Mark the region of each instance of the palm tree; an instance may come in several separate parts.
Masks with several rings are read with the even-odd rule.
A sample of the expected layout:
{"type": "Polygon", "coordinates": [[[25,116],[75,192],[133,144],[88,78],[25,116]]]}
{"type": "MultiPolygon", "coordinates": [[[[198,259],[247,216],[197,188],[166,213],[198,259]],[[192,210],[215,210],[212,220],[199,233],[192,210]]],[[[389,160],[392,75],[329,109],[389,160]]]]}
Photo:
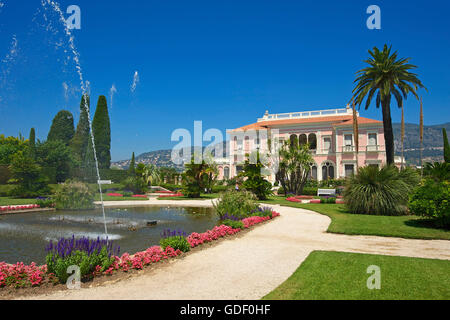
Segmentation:
{"type": "Polygon", "coordinates": [[[401,58],[397,59],[397,52],[391,53],[391,47],[385,45],[382,52],[374,46],[373,52],[369,50],[370,58],[364,61],[369,67],[362,69],[357,72],[356,86],[353,91],[353,98],[360,107],[365,98],[366,100],[365,110],[367,110],[372,102],[372,98],[376,95],[376,104],[377,108],[382,107],[383,120],[386,149],[386,155],[388,164],[394,164],[394,139],[390,107],[391,99],[393,95],[397,102],[399,108],[403,107],[403,99],[406,100],[409,93],[411,93],[418,99],[417,91],[419,87],[426,89],[415,73],[408,72],[418,67],[408,63],[411,58],[401,58]]]}

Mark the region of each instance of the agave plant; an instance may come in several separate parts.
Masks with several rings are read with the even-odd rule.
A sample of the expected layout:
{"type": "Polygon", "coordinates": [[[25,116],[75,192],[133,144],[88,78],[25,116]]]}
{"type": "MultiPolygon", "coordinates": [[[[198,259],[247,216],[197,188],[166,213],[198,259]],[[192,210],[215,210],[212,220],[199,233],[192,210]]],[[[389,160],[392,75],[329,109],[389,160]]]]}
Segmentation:
{"type": "Polygon", "coordinates": [[[359,169],[358,174],[349,178],[344,196],[348,208],[351,213],[358,214],[381,215],[402,215],[407,213],[407,204],[409,199],[409,195],[420,182],[420,177],[413,169],[407,169],[400,171],[395,166],[387,166],[380,169],[378,167],[368,166],[359,169]]]}

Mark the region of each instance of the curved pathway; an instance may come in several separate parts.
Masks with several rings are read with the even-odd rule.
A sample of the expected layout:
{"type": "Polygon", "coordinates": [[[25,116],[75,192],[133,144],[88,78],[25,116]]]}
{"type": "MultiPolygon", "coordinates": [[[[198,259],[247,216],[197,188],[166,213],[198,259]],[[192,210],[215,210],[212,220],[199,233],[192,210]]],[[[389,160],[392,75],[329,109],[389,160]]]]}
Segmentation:
{"type": "MultiPolygon", "coordinates": [[[[260,299],[288,279],[313,250],[337,251],[450,260],[450,241],[442,240],[415,240],[366,236],[348,236],[325,233],[331,221],[329,217],[303,209],[273,206],[282,216],[249,232],[242,237],[225,241],[205,250],[195,252],[162,268],[157,268],[149,274],[144,274],[104,286],[84,289],[76,291],[64,291],[44,296],[33,297],[33,299],[44,299],[109,300],[131,299],[148,300],[211,300],[260,299]]],[[[170,204],[178,206],[194,204],[188,200],[170,204]]],[[[210,200],[202,202],[206,205],[212,205],[210,200]]],[[[158,201],[159,206],[167,203],[158,201]]]]}

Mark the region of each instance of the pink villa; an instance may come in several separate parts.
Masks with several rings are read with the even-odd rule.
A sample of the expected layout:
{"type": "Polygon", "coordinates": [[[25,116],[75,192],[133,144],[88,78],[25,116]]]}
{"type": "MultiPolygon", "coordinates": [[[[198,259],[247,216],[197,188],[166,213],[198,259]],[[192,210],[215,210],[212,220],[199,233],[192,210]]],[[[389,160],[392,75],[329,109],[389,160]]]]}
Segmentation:
{"type": "MultiPolygon", "coordinates": [[[[311,178],[320,181],[328,179],[344,178],[355,173],[357,162],[359,166],[383,166],[386,162],[383,122],[358,116],[359,130],[359,151],[356,155],[355,139],[353,133],[353,111],[348,105],[346,108],[317,111],[297,112],[282,114],[271,114],[267,111],[264,116],[255,123],[233,130],[228,131],[230,138],[229,158],[217,159],[220,174],[218,179],[226,179],[234,177],[242,170],[242,165],[247,155],[254,151],[259,150],[261,154],[269,152],[269,144],[276,140],[281,144],[294,136],[298,137],[300,143],[309,143],[314,162],[311,167],[311,178]],[[271,135],[271,141],[266,137],[271,135]]],[[[267,178],[270,182],[275,183],[275,176],[272,172],[267,178]]]]}

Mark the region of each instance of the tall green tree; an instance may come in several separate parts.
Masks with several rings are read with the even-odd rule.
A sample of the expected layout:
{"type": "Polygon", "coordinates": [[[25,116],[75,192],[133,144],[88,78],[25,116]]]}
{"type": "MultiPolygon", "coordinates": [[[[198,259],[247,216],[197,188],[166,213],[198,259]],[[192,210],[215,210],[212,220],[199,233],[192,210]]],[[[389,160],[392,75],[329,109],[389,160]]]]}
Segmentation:
{"type": "Polygon", "coordinates": [[[281,148],[279,154],[279,169],[276,176],[278,182],[279,181],[285,192],[285,194],[292,193],[298,195],[302,194],[303,190],[308,178],[311,168],[311,164],[313,161],[308,144],[299,145],[297,138],[294,138],[294,143],[287,141],[284,144],[281,148]]]}
{"type": "Polygon", "coordinates": [[[100,168],[105,169],[109,169],[111,165],[111,136],[110,119],[108,111],[107,102],[106,97],[102,95],[99,97],[96,110],[92,124],[93,134],[94,132],[95,147],[100,168]]]}
{"type": "Polygon", "coordinates": [[[450,163],[450,147],[448,138],[447,133],[445,128],[443,128],[443,132],[444,146],[444,158],[446,163],[450,163]]]}
{"type": "Polygon", "coordinates": [[[52,122],[52,125],[48,134],[47,141],[56,141],[58,140],[63,142],[64,144],[69,145],[75,134],[74,122],[74,118],[71,112],[66,110],[62,110],[57,113],[52,122]]]}
{"type": "Polygon", "coordinates": [[[75,134],[71,142],[71,146],[74,158],[81,164],[86,157],[86,152],[88,149],[88,145],[90,137],[89,119],[89,115],[88,111],[90,107],[90,97],[86,94],[84,94],[81,100],[80,107],[80,117],[75,134]]]}
{"type": "Polygon", "coordinates": [[[70,176],[70,169],[74,165],[70,148],[61,140],[55,140],[53,141],[47,141],[43,143],[38,143],[36,147],[36,161],[40,166],[54,168],[56,172],[55,178],[57,183],[65,182],[70,176]]]}
{"type": "Polygon", "coordinates": [[[393,95],[396,100],[399,108],[403,107],[403,100],[406,100],[409,93],[413,94],[419,100],[417,93],[418,88],[425,88],[415,73],[409,71],[418,67],[409,63],[410,58],[398,58],[397,52],[391,53],[391,47],[385,45],[382,51],[375,47],[372,52],[369,49],[370,59],[363,61],[369,65],[369,66],[357,72],[356,86],[353,91],[353,98],[360,107],[365,98],[366,100],[365,109],[368,109],[374,97],[376,96],[376,108],[382,107],[383,120],[387,162],[389,164],[394,164],[394,138],[392,124],[390,104],[393,95]]]}
{"type": "Polygon", "coordinates": [[[36,142],[35,129],[33,128],[31,128],[29,138],[28,148],[29,156],[31,159],[35,159],[36,157],[36,142]]]}
{"type": "Polygon", "coordinates": [[[259,151],[257,152],[255,161],[250,161],[248,158],[245,162],[243,170],[239,175],[241,177],[245,179],[242,185],[246,190],[251,192],[255,194],[258,200],[266,200],[272,193],[272,184],[263,177],[263,174],[265,167],[261,160],[259,151]]]}
{"type": "Polygon", "coordinates": [[[129,167],[129,172],[130,176],[134,176],[133,177],[136,175],[135,166],[136,168],[135,161],[135,153],[133,152],[129,167]]]}

